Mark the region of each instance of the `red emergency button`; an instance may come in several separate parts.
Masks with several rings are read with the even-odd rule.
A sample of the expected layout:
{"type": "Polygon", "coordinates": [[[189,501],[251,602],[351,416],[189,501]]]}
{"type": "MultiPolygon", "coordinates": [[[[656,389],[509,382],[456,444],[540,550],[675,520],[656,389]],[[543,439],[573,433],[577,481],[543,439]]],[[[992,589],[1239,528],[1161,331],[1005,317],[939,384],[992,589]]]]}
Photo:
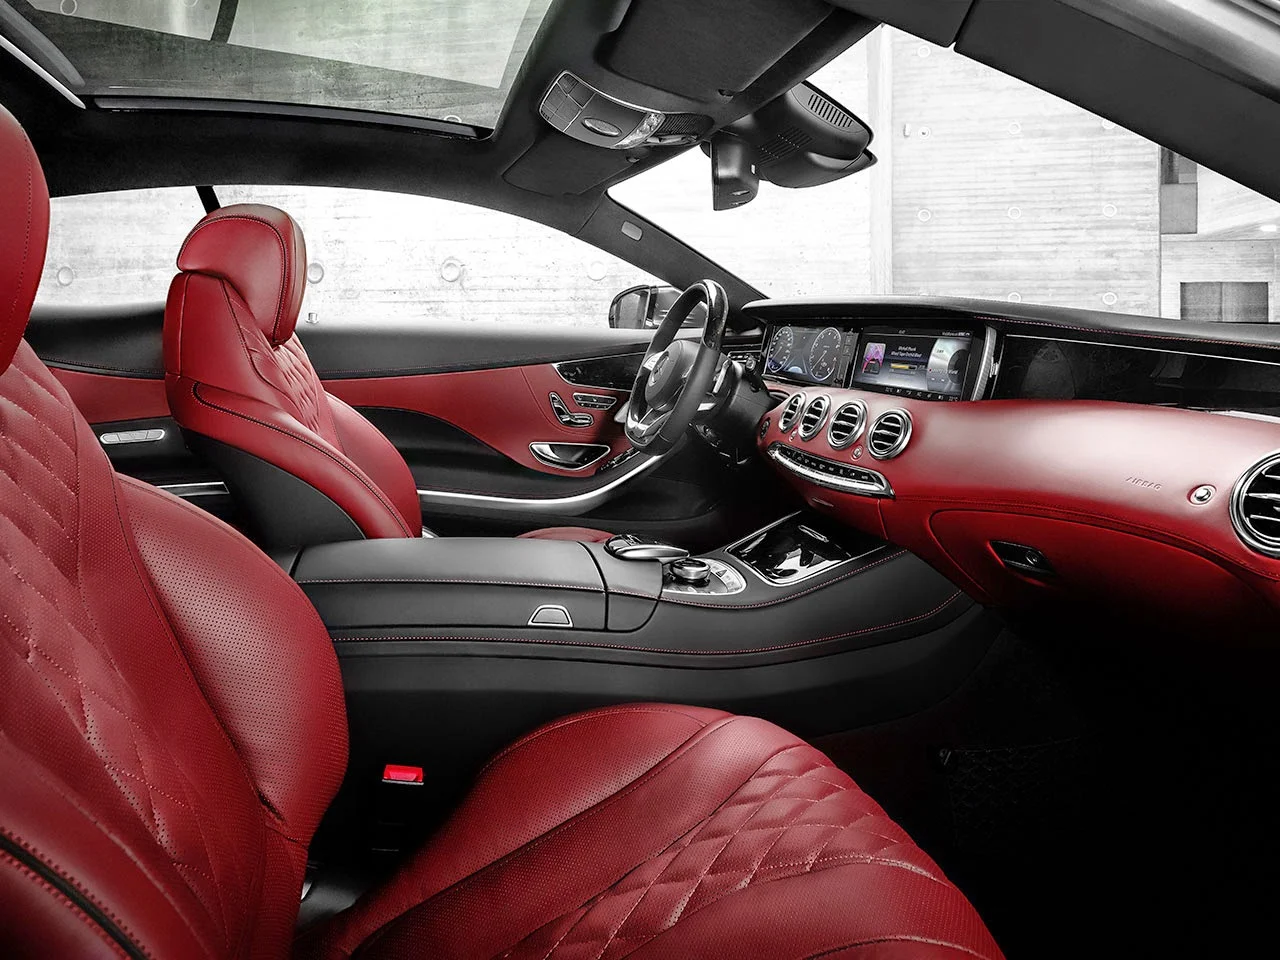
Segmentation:
{"type": "Polygon", "coordinates": [[[414,785],[422,785],[424,781],[424,773],[421,767],[392,764],[387,764],[384,768],[382,783],[388,783],[414,785]]]}

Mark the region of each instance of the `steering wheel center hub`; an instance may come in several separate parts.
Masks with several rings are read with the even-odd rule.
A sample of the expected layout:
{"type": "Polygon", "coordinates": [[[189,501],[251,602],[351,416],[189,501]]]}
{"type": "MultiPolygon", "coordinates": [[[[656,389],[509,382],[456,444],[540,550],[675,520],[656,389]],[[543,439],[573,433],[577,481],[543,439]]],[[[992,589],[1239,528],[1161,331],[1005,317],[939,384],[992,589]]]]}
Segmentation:
{"type": "Polygon", "coordinates": [[[644,393],[647,405],[654,410],[663,411],[671,408],[678,397],[698,352],[697,347],[687,341],[677,340],[659,353],[654,355],[644,393]]]}

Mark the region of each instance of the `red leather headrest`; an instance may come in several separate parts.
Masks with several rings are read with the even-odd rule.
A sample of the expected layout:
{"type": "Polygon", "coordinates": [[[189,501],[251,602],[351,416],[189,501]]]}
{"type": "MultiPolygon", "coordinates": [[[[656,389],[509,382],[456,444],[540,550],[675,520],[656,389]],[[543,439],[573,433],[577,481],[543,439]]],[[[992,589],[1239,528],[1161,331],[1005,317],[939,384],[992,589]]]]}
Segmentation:
{"type": "Polygon", "coordinates": [[[286,342],[294,333],[305,288],[306,254],[303,235],[294,220],[284,211],[266,205],[240,204],[222,208],[204,217],[188,235],[179,253],[177,263],[179,270],[215,276],[229,283],[248,305],[262,332],[276,345],[286,342]]]}
{"type": "Polygon", "coordinates": [[[49,195],[43,172],[31,143],[14,117],[0,105],[0,373],[7,369],[22,338],[43,270],[49,227],[49,195]]]}

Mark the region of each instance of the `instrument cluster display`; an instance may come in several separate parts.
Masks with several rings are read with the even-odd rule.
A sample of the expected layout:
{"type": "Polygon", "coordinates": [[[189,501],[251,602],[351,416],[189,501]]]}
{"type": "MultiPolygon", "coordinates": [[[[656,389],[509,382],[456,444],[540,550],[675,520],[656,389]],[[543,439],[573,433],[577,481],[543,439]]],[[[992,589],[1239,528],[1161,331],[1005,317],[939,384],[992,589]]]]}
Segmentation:
{"type": "Polygon", "coordinates": [[[843,331],[835,327],[808,327],[782,326],[775,331],[766,354],[764,373],[807,384],[843,386],[856,354],[857,331],[843,331]]]}

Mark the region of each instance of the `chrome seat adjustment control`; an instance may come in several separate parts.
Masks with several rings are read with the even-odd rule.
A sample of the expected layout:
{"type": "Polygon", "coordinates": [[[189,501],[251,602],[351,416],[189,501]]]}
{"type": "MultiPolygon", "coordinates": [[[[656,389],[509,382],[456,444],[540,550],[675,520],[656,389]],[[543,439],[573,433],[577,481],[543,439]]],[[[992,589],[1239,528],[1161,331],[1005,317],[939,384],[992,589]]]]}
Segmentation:
{"type": "Polygon", "coordinates": [[[559,422],[566,426],[576,428],[586,428],[592,426],[595,420],[593,415],[585,413],[571,413],[561,397],[553,391],[549,396],[549,402],[559,422]]]}
{"type": "Polygon", "coordinates": [[[608,553],[620,559],[641,561],[656,560],[666,563],[682,560],[689,557],[689,551],[679,547],[659,541],[627,534],[614,537],[605,543],[605,548],[608,553]]]}

